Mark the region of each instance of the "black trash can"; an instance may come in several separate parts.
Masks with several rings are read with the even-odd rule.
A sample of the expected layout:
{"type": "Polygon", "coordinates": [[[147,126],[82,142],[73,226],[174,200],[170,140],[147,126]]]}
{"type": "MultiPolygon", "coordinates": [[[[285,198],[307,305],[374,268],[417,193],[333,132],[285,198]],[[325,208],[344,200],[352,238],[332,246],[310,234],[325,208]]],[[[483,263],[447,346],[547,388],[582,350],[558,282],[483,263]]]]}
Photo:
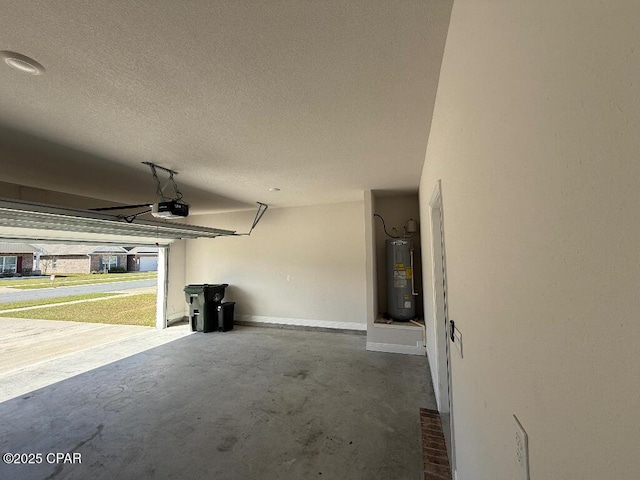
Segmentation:
{"type": "Polygon", "coordinates": [[[224,296],[226,288],[229,284],[191,284],[184,287],[185,298],[190,307],[189,318],[192,331],[206,332],[218,331],[219,320],[218,309],[224,296]]]}
{"type": "Polygon", "coordinates": [[[218,314],[218,331],[225,332],[233,329],[234,319],[234,312],[235,302],[225,302],[220,304],[217,308],[218,314]]]}

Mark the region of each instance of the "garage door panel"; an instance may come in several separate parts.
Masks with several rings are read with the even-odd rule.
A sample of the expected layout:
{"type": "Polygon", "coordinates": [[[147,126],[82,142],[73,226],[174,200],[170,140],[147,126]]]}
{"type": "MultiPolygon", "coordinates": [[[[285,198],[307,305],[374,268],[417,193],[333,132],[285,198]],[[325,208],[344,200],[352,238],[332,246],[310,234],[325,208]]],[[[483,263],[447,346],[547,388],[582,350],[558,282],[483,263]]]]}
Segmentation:
{"type": "Polygon", "coordinates": [[[140,257],[139,271],[157,271],[158,261],[157,257],[140,257]]]}

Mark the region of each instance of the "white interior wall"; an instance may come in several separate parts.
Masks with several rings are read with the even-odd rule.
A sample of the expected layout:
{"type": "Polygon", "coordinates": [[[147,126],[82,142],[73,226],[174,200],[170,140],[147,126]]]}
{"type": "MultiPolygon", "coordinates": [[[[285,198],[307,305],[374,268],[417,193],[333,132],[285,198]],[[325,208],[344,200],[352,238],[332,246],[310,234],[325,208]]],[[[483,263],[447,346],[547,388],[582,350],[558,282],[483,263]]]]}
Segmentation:
{"type": "MultiPolygon", "coordinates": [[[[449,314],[463,334],[464,360],[452,350],[454,412],[458,475],[459,480],[503,480],[520,478],[516,468],[513,413],[518,416],[529,435],[531,478],[548,480],[637,479],[640,463],[636,454],[640,436],[640,385],[636,380],[640,356],[640,323],[637,319],[640,308],[640,227],[636,216],[640,202],[640,95],[637,82],[640,77],[640,3],[634,0],[611,2],[584,0],[551,1],[501,0],[486,2],[455,0],[420,189],[424,225],[429,200],[437,179],[441,179],[447,261],[449,314]]],[[[429,237],[423,234],[424,282],[431,282],[429,237]]]]}
{"type": "Polygon", "coordinates": [[[371,190],[364,191],[364,214],[365,236],[366,274],[367,329],[368,333],[372,331],[374,323],[377,317],[379,309],[378,298],[378,289],[377,276],[378,266],[376,260],[376,254],[377,246],[376,237],[374,233],[375,220],[373,214],[376,208],[376,200],[371,190]]]}
{"type": "MultiPolygon", "coordinates": [[[[226,237],[186,241],[186,283],[229,283],[225,301],[236,301],[236,315],[242,320],[300,324],[341,328],[366,329],[364,203],[359,201],[339,204],[289,208],[273,208],[268,210],[250,237],[226,237]]],[[[253,211],[239,212],[189,217],[191,222],[203,225],[229,229],[241,232],[247,231],[255,215],[253,211]]]]}

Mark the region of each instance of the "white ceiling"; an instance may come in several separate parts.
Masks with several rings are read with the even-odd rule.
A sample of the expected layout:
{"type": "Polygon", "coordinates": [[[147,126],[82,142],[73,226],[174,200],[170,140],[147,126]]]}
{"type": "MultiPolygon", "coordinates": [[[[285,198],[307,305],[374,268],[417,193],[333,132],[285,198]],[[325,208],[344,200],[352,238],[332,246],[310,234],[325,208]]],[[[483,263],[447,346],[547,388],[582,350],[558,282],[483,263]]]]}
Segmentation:
{"type": "Polygon", "coordinates": [[[0,181],[126,203],[155,201],[155,186],[144,160],[179,171],[178,184],[196,213],[253,207],[258,200],[277,207],[360,200],[364,189],[416,190],[421,172],[452,0],[276,0],[176,1],[0,0],[0,48],[28,55],[45,66],[45,75],[29,77],[0,64],[0,181]],[[269,192],[270,187],[282,188],[278,193],[269,192]]]}

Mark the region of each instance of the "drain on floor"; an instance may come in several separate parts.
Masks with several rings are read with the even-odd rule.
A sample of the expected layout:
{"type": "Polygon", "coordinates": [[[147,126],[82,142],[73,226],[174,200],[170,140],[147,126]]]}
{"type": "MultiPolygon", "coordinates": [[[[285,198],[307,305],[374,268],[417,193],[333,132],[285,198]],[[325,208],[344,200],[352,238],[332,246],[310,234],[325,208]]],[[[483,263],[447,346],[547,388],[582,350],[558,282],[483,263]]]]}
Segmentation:
{"type": "Polygon", "coordinates": [[[420,412],[423,452],[424,474],[424,480],[452,480],[450,465],[447,453],[439,412],[434,410],[421,408],[420,412]]]}

